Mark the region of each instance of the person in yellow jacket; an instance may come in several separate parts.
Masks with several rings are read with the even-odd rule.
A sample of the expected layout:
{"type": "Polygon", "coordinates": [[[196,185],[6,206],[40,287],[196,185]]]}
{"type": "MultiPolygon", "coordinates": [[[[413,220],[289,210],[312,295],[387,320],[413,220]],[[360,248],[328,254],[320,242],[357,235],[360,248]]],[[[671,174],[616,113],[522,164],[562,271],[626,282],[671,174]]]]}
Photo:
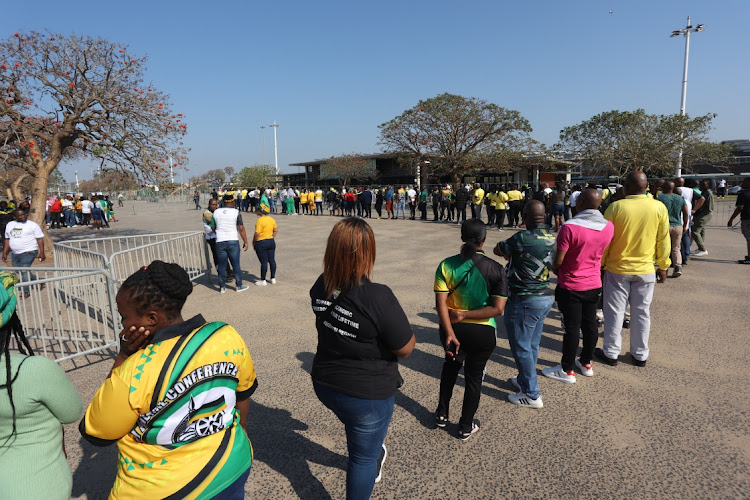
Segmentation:
{"type": "Polygon", "coordinates": [[[504,231],[504,222],[508,207],[509,196],[500,188],[495,195],[495,223],[499,231],[504,231]]]}
{"type": "Polygon", "coordinates": [[[508,213],[508,223],[509,227],[518,227],[522,206],[523,194],[518,188],[518,184],[513,183],[507,193],[508,199],[507,203],[508,213]]]}
{"type": "Polygon", "coordinates": [[[303,215],[308,213],[308,193],[306,189],[303,189],[301,193],[300,194],[300,204],[302,208],[302,213],[303,215]]]}
{"type": "Polygon", "coordinates": [[[308,192],[308,196],[307,201],[308,211],[307,213],[311,215],[315,215],[316,209],[316,196],[315,192],[312,190],[308,192]]]}
{"type": "Polygon", "coordinates": [[[640,171],[629,173],[625,181],[625,198],[612,203],[603,216],[614,224],[614,235],[602,258],[603,276],[603,305],[605,321],[603,348],[595,350],[595,355],[601,362],[615,367],[621,350],[621,332],[627,306],[630,305],[630,352],[633,365],[644,367],[649,354],[648,342],[650,331],[650,306],[656,282],[663,283],[670,265],[671,240],[669,234],[669,217],[667,208],[664,204],[645,195],[648,183],[646,174],[640,171]],[[659,270],[654,272],[655,263],[659,270]]]}
{"type": "Polygon", "coordinates": [[[474,188],[471,193],[471,204],[472,218],[476,218],[481,219],[481,210],[485,194],[485,191],[481,187],[479,183],[475,183],[474,188]]]}

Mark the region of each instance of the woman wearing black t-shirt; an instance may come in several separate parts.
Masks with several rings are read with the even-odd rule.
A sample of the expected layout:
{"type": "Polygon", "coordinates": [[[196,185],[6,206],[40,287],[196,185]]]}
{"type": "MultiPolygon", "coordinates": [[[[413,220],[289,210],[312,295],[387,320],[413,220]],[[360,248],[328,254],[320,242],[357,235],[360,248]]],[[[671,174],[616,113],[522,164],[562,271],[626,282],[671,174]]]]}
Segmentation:
{"type": "Polygon", "coordinates": [[[438,407],[436,411],[436,425],[442,428],[447,426],[451,396],[460,369],[464,364],[465,388],[462,414],[459,421],[458,438],[465,441],[479,430],[479,421],[473,418],[479,404],[482,382],[487,361],[496,345],[496,327],[495,316],[503,314],[508,293],[507,276],[502,266],[496,261],[485,256],[482,249],[486,239],[486,225],[479,219],[469,219],[462,224],[461,236],[464,243],[459,254],[443,260],[437,268],[434,287],[439,321],[440,338],[446,350],[446,357],[442,369],[438,407]]]}
{"type": "Polygon", "coordinates": [[[346,218],[335,225],[329,237],[324,258],[324,270],[310,291],[318,336],[318,346],[311,373],[316,394],[321,402],[333,412],[345,426],[349,456],[346,485],[347,499],[368,499],[376,482],[380,481],[382,466],[387,454],[384,441],[393,411],[394,395],[399,385],[398,358],[408,356],[414,348],[415,340],[406,316],[389,287],[369,281],[376,255],[374,235],[369,225],[361,219],[346,218]]]}

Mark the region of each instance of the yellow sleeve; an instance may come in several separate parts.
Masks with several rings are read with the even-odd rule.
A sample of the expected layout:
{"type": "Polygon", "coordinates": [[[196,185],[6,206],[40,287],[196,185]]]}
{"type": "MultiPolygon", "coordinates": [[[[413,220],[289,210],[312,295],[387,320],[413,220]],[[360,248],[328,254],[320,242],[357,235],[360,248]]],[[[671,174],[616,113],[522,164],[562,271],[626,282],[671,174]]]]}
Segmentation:
{"type": "Polygon", "coordinates": [[[241,401],[250,397],[257,387],[257,381],[255,368],[249,351],[243,341],[240,339],[244,347],[244,354],[242,362],[237,373],[238,383],[236,391],[237,395],[237,399],[241,401]]]}
{"type": "Polygon", "coordinates": [[[88,436],[104,440],[118,440],[127,434],[137,422],[138,412],[131,407],[129,398],[130,390],[130,385],[120,378],[116,370],[111,376],[107,378],[95,395],[86,412],[82,426],[88,436]]]}
{"type": "Polygon", "coordinates": [[[255,229],[255,233],[260,234],[261,234],[262,230],[262,226],[261,222],[263,218],[264,217],[260,217],[256,220],[255,229]]]}

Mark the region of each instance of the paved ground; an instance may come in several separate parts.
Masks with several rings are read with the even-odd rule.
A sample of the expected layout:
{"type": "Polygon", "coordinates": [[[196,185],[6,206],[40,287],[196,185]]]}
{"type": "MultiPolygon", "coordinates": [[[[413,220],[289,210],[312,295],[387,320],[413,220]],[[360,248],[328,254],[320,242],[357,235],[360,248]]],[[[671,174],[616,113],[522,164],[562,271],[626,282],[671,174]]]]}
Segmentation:
{"type": "MultiPolygon", "coordinates": [[[[483,430],[465,444],[455,439],[455,423],[440,431],[433,424],[442,355],[438,340],[432,290],[433,272],[441,259],[458,251],[461,242],[457,226],[422,222],[373,220],[378,246],[374,279],[391,287],[405,310],[418,340],[414,353],[401,364],[404,380],[386,442],[389,452],[382,482],[375,487],[373,498],[468,498],[651,497],[692,498],[749,497],[750,485],[750,418],[747,326],[750,269],[734,262],[744,254],[744,238],[717,223],[708,230],[709,257],[691,260],[682,277],[657,286],[652,312],[651,354],[646,368],[637,368],[625,362],[614,368],[595,363],[595,376],[568,386],[539,376],[545,407],[539,411],[520,408],[507,402],[514,365],[504,330],[489,364],[479,412],[483,430]]],[[[316,347],[316,334],[307,291],[321,271],[325,240],[337,217],[278,217],[278,285],[222,295],[205,281],[198,284],[185,306],[185,318],[201,312],[207,319],[228,321],[243,335],[255,360],[260,385],[252,400],[247,430],[255,450],[255,462],[246,489],[248,497],[263,499],[344,498],[346,450],[342,425],[315,398],[308,373],[316,347]]],[[[66,445],[74,478],[74,498],[105,498],[115,473],[116,449],[98,449],[81,441],[75,425],[66,426],[66,445]]],[[[143,203],[118,210],[119,222],[102,236],[141,229],[150,232],[201,229],[198,213],[184,208],[143,203]]],[[[67,372],[87,404],[108,372],[112,357],[89,357],[89,364],[67,372]]],[[[538,369],[558,364],[562,340],[558,313],[554,309],[545,324],[538,369]]],[[[243,276],[254,277],[260,268],[254,253],[242,254],[243,276]]],[[[458,382],[451,418],[457,420],[464,387],[458,382]]],[[[488,246],[514,233],[492,231],[488,238],[488,246]]],[[[91,234],[88,229],[59,230],[69,236],[91,234]]]]}

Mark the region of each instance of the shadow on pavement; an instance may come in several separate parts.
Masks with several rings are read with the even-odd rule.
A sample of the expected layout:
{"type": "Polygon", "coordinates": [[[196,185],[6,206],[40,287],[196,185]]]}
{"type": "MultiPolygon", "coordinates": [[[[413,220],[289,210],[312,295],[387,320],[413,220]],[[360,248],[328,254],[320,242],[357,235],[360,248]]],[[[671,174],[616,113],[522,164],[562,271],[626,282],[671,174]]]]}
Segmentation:
{"type": "Polygon", "coordinates": [[[83,456],[72,476],[73,482],[72,497],[85,497],[91,499],[107,498],[116,476],[118,450],[115,444],[105,447],[99,447],[92,445],[81,437],[80,444],[83,456]]]}
{"type": "Polygon", "coordinates": [[[347,457],[335,453],[295,432],[308,429],[308,425],[292,417],[291,412],[283,409],[269,407],[256,403],[251,398],[249,413],[252,417],[245,426],[253,445],[255,459],[261,461],[273,470],[287,478],[299,498],[319,498],[330,499],[331,497],[323,485],[310,471],[308,461],[325,466],[346,470],[347,457]]]}

